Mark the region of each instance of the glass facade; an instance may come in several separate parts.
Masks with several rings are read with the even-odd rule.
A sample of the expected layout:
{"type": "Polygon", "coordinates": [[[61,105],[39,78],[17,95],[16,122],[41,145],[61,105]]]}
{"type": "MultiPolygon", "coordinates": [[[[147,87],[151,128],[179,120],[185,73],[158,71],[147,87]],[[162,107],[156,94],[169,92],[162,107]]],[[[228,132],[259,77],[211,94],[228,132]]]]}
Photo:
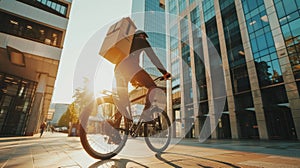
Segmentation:
{"type": "Polygon", "coordinates": [[[177,105],[180,104],[180,92],[181,88],[180,87],[180,63],[181,63],[179,58],[178,47],[178,29],[177,25],[174,25],[170,30],[170,56],[172,64],[171,70],[172,78],[172,91],[174,99],[173,100],[173,104],[177,105]]]}
{"type": "Polygon", "coordinates": [[[204,21],[206,22],[212,18],[215,17],[214,1],[212,0],[203,0],[202,3],[202,7],[204,15],[204,21]]]}
{"type": "Polygon", "coordinates": [[[32,104],[33,97],[37,86],[37,82],[32,81],[24,79],[8,74],[0,72],[0,130],[0,136],[17,135],[23,135],[27,125],[26,121],[29,116],[30,109],[32,104]]]}
{"type": "Polygon", "coordinates": [[[39,24],[35,22],[30,21],[17,16],[13,15],[0,11],[0,19],[2,23],[1,22],[0,28],[0,32],[12,35],[30,40],[49,45],[61,48],[62,44],[63,32],[50,27],[39,24]]]}
{"type": "MultiPolygon", "coordinates": [[[[152,47],[155,52],[164,66],[166,67],[166,36],[165,29],[166,31],[165,25],[166,27],[165,20],[165,12],[164,5],[159,2],[161,1],[149,1],[145,0],[141,1],[137,1],[132,3],[132,12],[144,12],[143,16],[138,13],[133,13],[133,17],[139,20],[137,21],[140,22],[140,18],[138,17],[143,17],[143,25],[141,25],[149,37],[148,40],[152,47]],[[145,11],[140,11],[143,10],[145,11]]],[[[146,71],[152,75],[157,76],[161,76],[161,74],[157,69],[153,67],[153,65],[147,56],[143,56],[143,60],[141,64],[145,69],[146,71]]]]}
{"type": "Polygon", "coordinates": [[[243,5],[246,22],[250,39],[251,47],[256,66],[258,79],[259,79],[259,83],[261,87],[283,82],[281,69],[279,63],[275,47],[275,43],[272,34],[268,18],[265,7],[263,1],[253,1],[243,0],[243,5]]]}
{"type": "MultiPolygon", "coordinates": [[[[246,99],[251,99],[252,97],[250,90],[250,85],[249,78],[246,66],[246,61],[244,56],[239,53],[244,50],[242,44],[242,42],[239,25],[234,0],[230,0],[222,1],[220,0],[219,3],[221,14],[223,31],[224,35],[228,62],[231,75],[231,83],[233,91],[234,97],[234,101],[237,102],[239,98],[238,94],[243,94],[243,96],[250,96],[246,99]]],[[[231,134],[230,133],[230,127],[225,127],[228,125],[224,123],[229,123],[229,114],[225,113],[222,116],[221,120],[223,127],[224,132],[223,134],[224,138],[230,138],[231,134]]],[[[245,101],[241,107],[236,108],[236,114],[244,113],[247,107],[245,101]]],[[[241,118],[237,118],[239,123],[242,128],[246,124],[242,121],[243,119],[241,114],[241,118]]],[[[229,110],[225,108],[224,111],[228,111],[229,110]]],[[[255,117],[251,119],[255,119],[255,117]]],[[[250,118],[247,119],[250,120],[250,118]]],[[[233,112],[228,112],[231,113],[233,112]]],[[[252,121],[255,122],[257,121],[252,121]]]]}
{"type": "Polygon", "coordinates": [[[68,6],[68,5],[59,1],[55,0],[22,0],[16,0],[27,4],[41,9],[51,13],[57,15],[65,17],[67,16],[68,6]]]}
{"type": "Polygon", "coordinates": [[[297,0],[284,1],[274,0],[274,4],[276,9],[277,15],[282,33],[282,34],[284,38],[286,48],[288,52],[288,55],[290,59],[290,63],[292,67],[293,72],[296,79],[300,79],[300,2],[297,0]]]}
{"type": "Polygon", "coordinates": [[[206,78],[205,74],[206,74],[204,63],[203,51],[202,38],[201,26],[199,6],[196,7],[196,8],[191,11],[190,16],[191,16],[193,44],[194,51],[195,67],[197,84],[199,89],[199,98],[197,98],[201,101],[207,101],[207,93],[206,78]]]}
{"type": "MultiPolygon", "coordinates": [[[[182,63],[182,70],[181,74],[183,78],[183,83],[182,87],[183,91],[184,94],[180,96],[184,96],[185,100],[184,101],[184,107],[186,112],[184,114],[182,119],[185,121],[186,130],[190,127],[187,125],[191,123],[190,119],[191,120],[193,120],[193,103],[192,84],[191,63],[190,49],[189,38],[189,32],[188,21],[187,16],[180,20],[180,31],[181,39],[180,43],[181,49],[181,54],[180,52],[182,63]]],[[[190,137],[192,136],[190,131],[188,130],[185,131],[189,132],[187,136],[190,137]]]]}
{"type": "MultiPolygon", "coordinates": [[[[300,89],[300,80],[299,82],[300,74],[300,16],[300,2],[296,0],[287,1],[283,1],[273,0],[277,15],[284,40],[289,59],[295,80],[296,79],[298,94],[300,89]]],[[[270,130],[271,134],[275,137],[279,137],[283,136],[289,139],[295,139],[300,136],[298,130],[298,135],[295,127],[296,122],[291,122],[293,117],[290,112],[290,109],[283,106],[283,108],[281,105],[281,109],[277,111],[274,115],[269,115],[267,116],[269,120],[270,125],[282,125],[282,127],[276,127],[270,130]]],[[[288,102],[285,100],[281,102],[288,102]]]]}
{"type": "Polygon", "coordinates": [[[260,0],[252,1],[247,0],[243,0],[242,3],[248,32],[250,40],[251,49],[255,63],[256,68],[257,76],[261,90],[262,99],[268,132],[269,138],[274,139],[282,138],[287,139],[293,139],[295,138],[294,134],[292,130],[294,129],[293,121],[290,109],[285,107],[280,106],[280,104],[288,103],[288,100],[286,92],[283,81],[282,72],[277,53],[275,43],[272,32],[265,6],[264,2],[260,0]]]}
{"type": "Polygon", "coordinates": [[[179,14],[181,14],[186,8],[186,0],[178,0],[179,8],[179,14]]]}
{"type": "Polygon", "coordinates": [[[23,136],[21,135],[32,136],[38,132],[40,123],[47,120],[49,107],[53,93],[59,62],[61,55],[65,35],[71,6],[71,1],[46,0],[11,0],[7,1],[0,1],[1,10],[0,11],[0,69],[0,136],[23,136]]]}
{"type": "MultiPolygon", "coordinates": [[[[204,0],[194,5],[198,1],[188,0],[168,0],[166,8],[170,14],[179,16],[176,21],[172,18],[167,22],[170,26],[169,48],[171,53],[168,60],[171,64],[173,103],[177,125],[184,124],[185,120],[195,114],[193,103],[196,94],[199,105],[199,125],[193,125],[199,127],[199,132],[209,116],[209,100],[214,101],[209,94],[211,86],[207,86],[210,79],[206,67],[216,65],[216,60],[209,60],[209,65],[205,65],[204,53],[208,53],[208,59],[215,49],[222,58],[227,58],[228,64],[224,64],[225,60],[218,62],[227,73],[226,84],[232,84],[226,91],[232,98],[226,101],[222,117],[216,121],[216,134],[212,133],[211,138],[230,138],[234,137],[242,139],[299,139],[296,132],[300,131],[299,124],[295,124],[297,120],[294,115],[299,105],[291,104],[294,100],[298,99],[300,84],[298,80],[300,76],[299,46],[300,28],[300,3],[296,0],[286,1],[274,0],[265,5],[264,0],[204,0]],[[282,60],[279,54],[278,41],[274,40],[278,35],[273,24],[270,24],[270,11],[274,11],[265,7],[276,9],[275,14],[278,18],[279,27],[284,40],[289,62],[282,60]],[[286,66],[291,66],[295,84],[290,84],[291,77],[288,84],[284,81],[284,71],[286,66]],[[207,47],[204,48],[202,42],[207,39],[207,47]],[[194,74],[196,79],[196,85],[192,81],[194,74]],[[197,86],[197,94],[192,90],[197,86]],[[202,34],[205,27],[206,36],[202,34]],[[194,46],[189,46],[192,40],[194,46]],[[261,121],[260,115],[263,115],[263,121],[261,121]],[[264,124],[267,130],[262,130],[264,124]],[[191,64],[194,59],[194,65],[191,64]]],[[[186,137],[193,137],[197,134],[196,129],[183,131],[186,137]]],[[[183,128],[177,127],[178,131],[183,128]]]]}
{"type": "Polygon", "coordinates": [[[170,14],[174,14],[174,15],[178,14],[177,5],[177,0],[172,0],[174,1],[168,1],[169,5],[168,3],[169,7],[169,12],[170,14]]]}

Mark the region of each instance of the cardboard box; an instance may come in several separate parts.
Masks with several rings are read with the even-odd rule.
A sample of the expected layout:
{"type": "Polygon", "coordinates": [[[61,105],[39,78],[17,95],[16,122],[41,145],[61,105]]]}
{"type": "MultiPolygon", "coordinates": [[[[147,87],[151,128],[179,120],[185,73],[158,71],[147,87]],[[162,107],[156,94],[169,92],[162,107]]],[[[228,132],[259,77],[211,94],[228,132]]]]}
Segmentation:
{"type": "Polygon", "coordinates": [[[130,50],[133,37],[134,34],[136,30],[136,27],[133,21],[128,17],[126,17],[117,22],[110,27],[102,44],[99,54],[109,61],[114,64],[117,64],[122,60],[129,55],[130,50]]]}

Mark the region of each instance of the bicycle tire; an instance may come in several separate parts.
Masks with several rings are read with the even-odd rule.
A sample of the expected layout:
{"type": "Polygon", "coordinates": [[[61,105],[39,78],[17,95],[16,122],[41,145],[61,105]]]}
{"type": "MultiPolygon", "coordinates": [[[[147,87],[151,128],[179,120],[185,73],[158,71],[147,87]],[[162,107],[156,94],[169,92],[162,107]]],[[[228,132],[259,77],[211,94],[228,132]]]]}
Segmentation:
{"type": "Polygon", "coordinates": [[[145,141],[147,145],[153,152],[158,152],[156,153],[162,152],[165,150],[166,150],[170,143],[172,135],[171,129],[171,125],[170,120],[166,112],[164,111],[160,112],[158,112],[157,115],[161,117],[159,119],[159,117],[150,122],[146,122],[145,125],[144,133],[145,137],[145,141]],[[163,123],[162,129],[157,129],[156,127],[158,126],[159,122],[163,123]]]}
{"type": "MultiPolygon", "coordinates": [[[[80,136],[80,140],[82,145],[84,149],[88,154],[94,158],[104,160],[109,159],[117,155],[123,148],[124,147],[127,140],[129,131],[128,120],[124,117],[122,117],[123,122],[122,126],[119,127],[124,127],[117,130],[120,131],[122,132],[121,138],[121,142],[118,144],[110,144],[107,137],[106,133],[98,130],[103,130],[103,124],[97,124],[100,125],[98,128],[99,129],[91,128],[90,124],[96,121],[91,121],[91,117],[92,119],[95,115],[95,112],[92,112],[92,109],[96,109],[94,108],[88,107],[83,111],[84,113],[81,118],[80,136]]],[[[103,122],[102,120],[102,123],[106,124],[106,126],[110,127],[114,129],[114,128],[105,121],[103,122]]],[[[99,105],[99,106],[107,102],[103,101],[97,104],[99,105]]],[[[114,104],[110,102],[107,103],[113,105],[114,107],[114,104]]]]}

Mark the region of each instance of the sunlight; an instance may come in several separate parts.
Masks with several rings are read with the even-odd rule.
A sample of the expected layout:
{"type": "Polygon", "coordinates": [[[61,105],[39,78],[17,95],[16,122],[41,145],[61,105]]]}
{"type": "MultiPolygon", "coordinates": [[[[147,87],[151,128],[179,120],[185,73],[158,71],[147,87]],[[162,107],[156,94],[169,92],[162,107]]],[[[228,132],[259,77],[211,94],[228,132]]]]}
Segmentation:
{"type": "Polygon", "coordinates": [[[113,82],[114,74],[114,67],[115,65],[111,63],[104,59],[101,60],[104,60],[100,62],[98,67],[97,68],[95,75],[94,86],[94,94],[96,97],[100,96],[102,90],[107,90],[112,91],[113,82]]]}

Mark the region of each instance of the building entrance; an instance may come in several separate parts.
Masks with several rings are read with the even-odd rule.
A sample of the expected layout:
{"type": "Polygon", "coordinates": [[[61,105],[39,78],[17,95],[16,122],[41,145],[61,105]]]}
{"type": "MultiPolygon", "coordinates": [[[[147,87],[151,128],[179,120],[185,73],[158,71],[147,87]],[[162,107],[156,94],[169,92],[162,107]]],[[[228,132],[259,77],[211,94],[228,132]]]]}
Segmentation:
{"type": "Polygon", "coordinates": [[[223,113],[221,117],[218,121],[217,129],[217,133],[218,139],[229,139],[231,138],[231,134],[230,123],[229,114],[223,113]]]}
{"type": "Polygon", "coordinates": [[[245,110],[243,111],[238,111],[237,114],[237,119],[239,127],[239,135],[241,139],[259,139],[259,136],[257,123],[256,118],[255,111],[249,110],[245,110]]]}
{"type": "Polygon", "coordinates": [[[267,128],[268,130],[270,140],[271,139],[288,139],[293,140],[297,139],[297,137],[293,120],[290,109],[287,107],[274,106],[270,107],[270,106],[266,108],[265,112],[267,128]]]}
{"type": "Polygon", "coordinates": [[[0,73],[0,136],[6,136],[23,135],[25,130],[31,107],[32,101],[37,84],[36,82],[23,79],[22,78],[3,73],[0,73]]]}

